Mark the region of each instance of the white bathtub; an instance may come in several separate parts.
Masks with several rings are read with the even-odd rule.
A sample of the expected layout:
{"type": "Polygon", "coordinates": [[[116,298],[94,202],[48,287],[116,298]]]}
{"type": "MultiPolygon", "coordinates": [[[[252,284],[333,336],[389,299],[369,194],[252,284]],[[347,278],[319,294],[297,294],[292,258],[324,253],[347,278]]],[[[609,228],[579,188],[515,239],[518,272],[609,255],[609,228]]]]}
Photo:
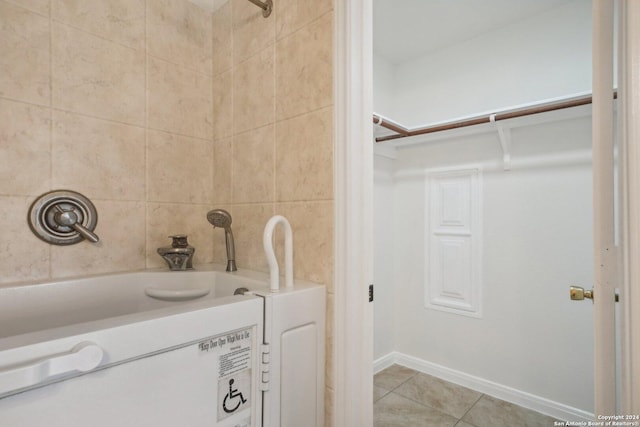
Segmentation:
{"type": "Polygon", "coordinates": [[[229,297],[238,300],[238,296],[233,296],[235,288],[243,287],[264,291],[269,288],[265,280],[259,273],[241,270],[235,273],[226,273],[223,265],[198,266],[197,270],[179,271],[155,270],[84,277],[26,285],[0,287],[0,339],[22,334],[48,330],[53,328],[75,325],[105,319],[110,319],[97,327],[103,327],[113,322],[120,323],[119,317],[127,315],[126,322],[161,315],[153,312],[160,309],[182,307],[179,309],[189,309],[182,306],[209,304],[214,299],[229,297]],[[144,291],[148,288],[174,290],[209,289],[209,294],[201,298],[175,302],[164,301],[149,297],[144,291]]]}
{"type": "Polygon", "coordinates": [[[80,278],[48,283],[0,287],[0,427],[23,425],[71,427],[90,424],[94,426],[252,426],[323,425],[324,349],[324,286],[298,281],[293,289],[270,294],[267,274],[245,271],[226,273],[223,266],[209,265],[185,272],[147,271],[80,278]],[[84,372],[72,369],[50,375],[41,373],[53,359],[76,357],[79,345],[97,348],[103,352],[98,365],[84,372]],[[147,295],[151,288],[180,298],[191,291],[208,291],[207,295],[191,300],[170,301],[158,300],[147,295]],[[241,351],[245,358],[239,366],[228,366],[233,351],[241,351]],[[225,397],[239,408],[226,414],[225,397]],[[254,294],[233,295],[240,286],[250,289],[254,294]],[[213,350],[214,341],[227,343],[213,350]],[[309,412],[315,415],[316,423],[310,421],[309,412]]]}

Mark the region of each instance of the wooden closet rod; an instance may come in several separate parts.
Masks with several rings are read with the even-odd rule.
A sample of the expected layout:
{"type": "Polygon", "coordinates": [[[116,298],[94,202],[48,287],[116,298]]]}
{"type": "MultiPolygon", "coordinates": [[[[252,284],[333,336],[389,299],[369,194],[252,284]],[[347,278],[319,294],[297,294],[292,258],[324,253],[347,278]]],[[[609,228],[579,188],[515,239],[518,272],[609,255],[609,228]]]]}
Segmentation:
{"type": "MultiPolygon", "coordinates": [[[[406,128],[399,124],[388,120],[374,114],[373,117],[373,122],[393,131],[397,134],[376,138],[376,142],[382,142],[407,137],[432,133],[449,130],[509,119],[547,112],[591,104],[592,100],[592,96],[585,96],[583,97],[526,108],[511,110],[476,118],[468,119],[437,125],[424,127],[411,130],[406,128]]],[[[614,92],[613,97],[617,99],[617,92],[614,92]]]]}

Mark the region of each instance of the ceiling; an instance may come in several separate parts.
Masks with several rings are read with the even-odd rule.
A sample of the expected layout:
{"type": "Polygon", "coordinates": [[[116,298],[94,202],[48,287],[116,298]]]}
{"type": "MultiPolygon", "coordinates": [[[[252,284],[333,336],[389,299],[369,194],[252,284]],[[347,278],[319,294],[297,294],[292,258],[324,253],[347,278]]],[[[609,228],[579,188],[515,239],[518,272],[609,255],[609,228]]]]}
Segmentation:
{"type": "MultiPolygon", "coordinates": [[[[423,56],[432,51],[465,41],[533,15],[541,13],[575,0],[373,0],[373,48],[375,53],[381,56],[391,63],[396,64],[423,56]]],[[[214,12],[229,0],[188,0],[207,11],[214,12]]]]}
{"type": "Polygon", "coordinates": [[[514,22],[559,6],[573,0],[373,0],[373,51],[393,64],[396,64],[425,55],[429,52],[467,40],[496,29],[509,25],[514,22]]]}

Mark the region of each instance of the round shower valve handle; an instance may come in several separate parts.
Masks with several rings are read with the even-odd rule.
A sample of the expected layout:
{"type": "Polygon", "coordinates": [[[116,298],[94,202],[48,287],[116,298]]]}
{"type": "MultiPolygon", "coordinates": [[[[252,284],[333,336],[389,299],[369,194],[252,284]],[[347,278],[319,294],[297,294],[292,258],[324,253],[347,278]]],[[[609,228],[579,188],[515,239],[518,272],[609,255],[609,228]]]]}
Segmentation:
{"type": "Polygon", "coordinates": [[[54,207],[60,211],[54,215],[54,219],[57,224],[62,226],[71,227],[86,239],[94,243],[99,242],[99,237],[94,233],[82,225],[79,221],[78,215],[72,210],[64,211],[58,204],[54,207]]]}
{"type": "Polygon", "coordinates": [[[57,245],[69,245],[85,240],[95,243],[99,242],[99,238],[93,231],[97,224],[97,212],[92,202],[80,193],[68,190],[56,190],[43,195],[33,202],[30,209],[28,218],[30,226],[35,235],[46,242],[57,245]]]}
{"type": "Polygon", "coordinates": [[[59,211],[54,217],[57,224],[64,226],[73,227],[73,225],[77,224],[78,220],[78,216],[75,212],[71,211],[65,211],[57,205],[55,206],[59,211]]]}

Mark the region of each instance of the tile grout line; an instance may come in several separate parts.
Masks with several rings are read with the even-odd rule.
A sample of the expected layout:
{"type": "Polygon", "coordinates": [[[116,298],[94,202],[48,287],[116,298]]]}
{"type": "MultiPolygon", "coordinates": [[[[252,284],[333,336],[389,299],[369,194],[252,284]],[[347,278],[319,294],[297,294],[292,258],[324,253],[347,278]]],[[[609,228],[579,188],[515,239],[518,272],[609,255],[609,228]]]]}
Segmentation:
{"type": "MultiPolygon", "coordinates": [[[[374,404],[379,401],[386,396],[391,393],[392,393],[392,391],[384,389],[382,390],[385,390],[385,393],[373,402],[374,404]]],[[[381,388],[381,389],[383,388],[379,387],[377,388],[381,388]]]]}
{"type": "Polygon", "coordinates": [[[393,392],[406,383],[415,377],[418,373],[416,370],[416,373],[413,374],[408,378],[404,381],[399,384],[394,388],[389,392],[393,392]]]}
{"type": "Polygon", "coordinates": [[[389,393],[393,393],[400,397],[420,405],[423,407],[431,409],[448,416],[457,420],[456,423],[461,420],[461,418],[459,419],[455,416],[441,409],[433,407],[433,406],[425,404],[410,397],[408,397],[398,393],[392,392],[389,393]]]}
{"type": "MultiPolygon", "coordinates": [[[[458,418],[450,413],[446,412],[441,409],[436,408],[430,405],[425,404],[414,399],[395,392],[395,391],[400,385],[395,389],[390,391],[375,402],[374,404],[383,398],[392,393],[402,398],[417,404],[423,407],[436,411],[441,414],[445,415],[456,420],[454,427],[461,421],[463,421],[462,418],[458,418]]],[[[401,384],[401,385],[407,382],[408,380],[401,384]]],[[[478,402],[476,401],[472,407],[478,402]]],[[[463,416],[466,415],[466,411],[463,416]]]]}
{"type": "Polygon", "coordinates": [[[393,393],[403,398],[418,404],[424,407],[429,408],[435,410],[452,418],[456,419],[456,424],[454,424],[454,427],[461,421],[463,421],[464,416],[473,408],[484,395],[482,393],[463,415],[459,418],[441,409],[436,408],[430,405],[425,404],[412,398],[395,392],[396,390],[421,373],[417,371],[410,377],[401,383],[384,395],[379,398],[376,402],[380,400],[389,394],[393,393]]]}
{"type": "MultiPolygon", "coordinates": [[[[54,141],[54,129],[53,86],[53,70],[54,62],[53,58],[54,54],[53,41],[54,36],[53,27],[53,0],[49,0],[49,5],[49,84],[49,136],[49,190],[53,190],[53,163],[54,141]]],[[[52,246],[48,244],[48,267],[47,276],[52,279],[53,276],[53,253],[52,246]]]]}
{"type": "MultiPolygon", "coordinates": [[[[393,392],[398,397],[417,404],[422,407],[434,410],[456,420],[454,427],[461,425],[461,423],[474,427],[478,427],[479,426],[464,419],[478,404],[484,397],[491,397],[485,393],[480,393],[480,395],[459,418],[456,416],[449,413],[444,410],[436,408],[430,405],[425,404],[410,397],[397,393],[397,389],[399,388],[417,375],[422,373],[418,372],[416,374],[404,381],[383,395],[378,399],[374,401],[374,406],[379,404],[378,402],[393,392]]],[[[509,404],[521,409],[534,412],[537,415],[541,415],[546,417],[546,415],[521,406],[516,404],[509,404]]],[[[498,412],[503,414],[512,412],[509,409],[503,409],[498,412]]],[[[483,413],[486,411],[480,411],[483,413]]]]}
{"type": "MultiPolygon", "coordinates": [[[[463,419],[476,405],[485,395],[483,392],[480,396],[469,408],[462,416],[459,420],[459,421],[463,421],[463,419]]],[[[466,422],[465,420],[464,422],[466,422]]],[[[469,422],[468,424],[470,424],[469,422]]]]}
{"type": "MultiPolygon", "coordinates": [[[[413,374],[408,378],[390,390],[386,390],[388,391],[376,401],[376,402],[380,400],[390,394],[393,393],[400,397],[405,398],[419,404],[423,406],[428,406],[414,400],[410,398],[408,398],[398,393],[395,393],[395,389],[396,390],[419,374],[419,372],[415,371],[414,370],[415,373],[413,374]]],[[[397,366],[401,366],[403,365],[399,365],[397,366]]],[[[436,408],[431,408],[434,409],[436,408]]]]}
{"type": "MultiPolygon", "coordinates": [[[[386,391],[385,393],[376,400],[375,399],[374,403],[380,401],[380,400],[388,395],[407,381],[412,378],[415,374],[414,374],[406,380],[402,382],[398,385],[389,390],[385,388],[378,386],[377,387],[386,391]]],[[[374,387],[376,387],[375,384],[375,376],[378,374],[374,374],[374,387]]],[[[381,371],[382,372],[385,370],[381,371]]]]}
{"type": "MultiPolygon", "coordinates": [[[[277,71],[277,52],[276,33],[277,29],[274,23],[273,57],[272,55],[273,67],[271,78],[273,82],[272,101],[273,125],[272,134],[273,138],[272,155],[272,204],[273,202],[272,212],[273,216],[277,213],[276,206],[278,199],[278,171],[279,171],[277,159],[278,151],[278,140],[277,123],[276,118],[278,101],[277,96],[278,92],[277,71]]],[[[278,12],[276,8],[273,18],[277,23],[278,12]]]]}
{"type": "Polygon", "coordinates": [[[233,19],[234,7],[234,2],[230,0],[229,5],[228,17],[230,28],[230,41],[229,39],[231,60],[230,77],[231,75],[230,92],[231,96],[230,105],[231,114],[230,133],[231,142],[230,145],[230,166],[229,199],[229,203],[232,207],[232,212],[235,201],[234,187],[235,175],[234,159],[236,152],[236,142],[237,138],[235,118],[236,102],[236,97],[237,95],[235,89],[237,66],[235,63],[235,51],[236,47],[234,41],[235,32],[233,19]]]}
{"type": "Polygon", "coordinates": [[[144,125],[145,145],[144,155],[145,175],[145,180],[144,185],[145,189],[144,202],[144,234],[145,238],[144,245],[144,263],[146,268],[149,268],[149,256],[150,252],[149,243],[149,221],[150,217],[149,206],[150,201],[149,182],[149,174],[150,170],[149,163],[149,118],[149,69],[148,34],[148,2],[145,0],[143,5],[144,9],[144,46],[145,62],[144,67],[145,103],[144,125]]]}

